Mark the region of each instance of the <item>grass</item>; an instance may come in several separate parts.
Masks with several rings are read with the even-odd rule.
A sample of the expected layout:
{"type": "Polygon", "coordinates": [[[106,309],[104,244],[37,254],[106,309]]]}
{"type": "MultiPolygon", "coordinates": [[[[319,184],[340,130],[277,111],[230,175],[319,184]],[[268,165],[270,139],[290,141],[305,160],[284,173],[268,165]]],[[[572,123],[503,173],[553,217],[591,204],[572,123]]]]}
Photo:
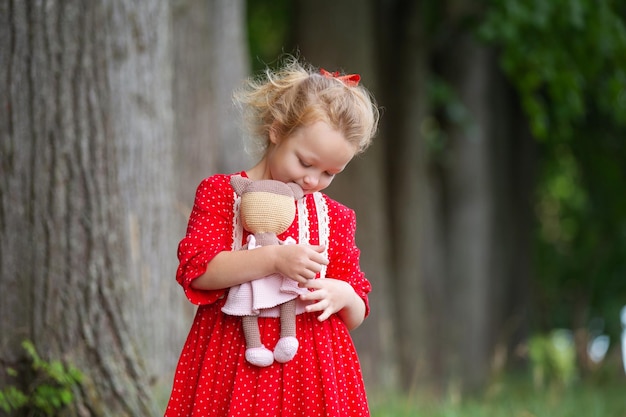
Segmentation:
{"type": "Polygon", "coordinates": [[[415,396],[411,398],[373,394],[370,402],[372,417],[544,417],[626,417],[626,383],[623,379],[618,381],[598,383],[586,383],[580,382],[568,388],[552,386],[541,389],[534,388],[529,381],[511,381],[491,386],[487,392],[479,398],[469,398],[454,401],[450,399],[439,401],[415,396]]]}

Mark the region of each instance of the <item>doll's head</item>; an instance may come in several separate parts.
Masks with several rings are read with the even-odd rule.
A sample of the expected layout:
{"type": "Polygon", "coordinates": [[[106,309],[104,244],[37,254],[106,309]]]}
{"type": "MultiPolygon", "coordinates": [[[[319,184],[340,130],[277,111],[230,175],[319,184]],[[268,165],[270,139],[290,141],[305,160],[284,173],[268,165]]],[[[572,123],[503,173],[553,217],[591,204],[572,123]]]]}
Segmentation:
{"type": "Polygon", "coordinates": [[[294,201],[303,197],[303,190],[296,183],[285,183],[274,180],[253,180],[239,176],[232,176],[230,182],[237,195],[241,196],[240,213],[243,228],[252,234],[269,233],[280,234],[287,230],[294,220],[296,211],[294,201]]]}
{"type": "Polygon", "coordinates": [[[296,58],[290,57],[282,68],[275,71],[267,69],[263,78],[257,79],[250,79],[245,87],[236,93],[235,98],[244,108],[252,134],[259,142],[260,148],[264,151],[269,145],[270,130],[279,138],[286,138],[299,128],[320,121],[325,122],[340,133],[354,147],[355,155],[365,150],[369,145],[377,129],[379,114],[375,101],[367,89],[352,80],[301,64],[296,58]]]}

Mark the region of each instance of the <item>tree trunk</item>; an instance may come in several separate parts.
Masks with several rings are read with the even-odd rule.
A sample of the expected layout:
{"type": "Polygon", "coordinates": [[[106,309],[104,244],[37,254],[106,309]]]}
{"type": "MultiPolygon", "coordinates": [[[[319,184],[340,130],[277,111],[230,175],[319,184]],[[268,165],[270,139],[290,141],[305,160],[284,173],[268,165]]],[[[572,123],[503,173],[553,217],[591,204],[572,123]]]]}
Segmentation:
{"type": "Polygon", "coordinates": [[[442,177],[446,194],[446,228],[441,230],[446,239],[448,271],[445,277],[448,308],[445,315],[447,370],[448,379],[452,386],[463,391],[472,391],[484,386],[491,371],[496,352],[505,353],[511,343],[519,339],[527,321],[524,309],[528,301],[530,218],[530,184],[522,182],[520,178],[530,178],[530,138],[519,119],[521,113],[508,84],[499,69],[495,53],[477,42],[471,33],[458,31],[441,43],[438,64],[442,75],[457,95],[458,103],[449,103],[462,109],[455,118],[448,118],[448,141],[442,177]]]}
{"type": "MultiPolygon", "coordinates": [[[[19,343],[30,338],[45,358],[61,358],[79,368],[86,376],[69,414],[73,415],[149,416],[161,413],[152,395],[152,383],[158,383],[173,366],[180,347],[176,337],[181,327],[181,301],[171,289],[175,263],[173,256],[175,183],[173,175],[173,124],[171,92],[172,70],[170,53],[169,6],[157,1],[92,3],[79,1],[43,3],[2,0],[0,51],[3,61],[0,67],[2,110],[0,114],[1,155],[0,196],[0,309],[1,359],[4,366],[17,363],[22,354],[19,343]]],[[[9,382],[3,374],[1,384],[9,382]]]]}
{"type": "Polygon", "coordinates": [[[391,237],[390,241],[393,261],[392,276],[394,320],[398,337],[396,346],[402,385],[407,390],[413,390],[418,384],[435,383],[440,360],[437,356],[439,339],[430,336],[437,333],[440,327],[439,302],[442,296],[437,280],[428,280],[429,276],[439,277],[443,274],[441,258],[441,236],[431,232],[439,223],[438,218],[442,212],[438,210],[437,185],[428,182],[427,164],[430,155],[423,136],[423,128],[429,108],[427,98],[428,55],[427,40],[423,32],[424,22],[420,2],[382,2],[379,12],[381,32],[379,45],[381,57],[381,80],[385,112],[382,127],[382,131],[388,151],[388,176],[387,183],[390,206],[391,237]]]}
{"type": "Polygon", "coordinates": [[[385,113],[383,134],[389,147],[389,197],[391,206],[395,319],[402,384],[406,390],[430,388],[436,394],[460,392],[482,386],[490,372],[495,348],[518,338],[525,322],[526,289],[524,284],[528,279],[529,206],[520,202],[529,201],[530,186],[519,180],[527,177],[529,165],[528,137],[517,127],[520,113],[500,72],[493,52],[477,44],[471,33],[461,26],[468,16],[477,16],[473,4],[453,1],[435,4],[425,2],[381,2],[381,62],[386,64],[381,76],[385,113]],[[441,102],[439,97],[431,94],[439,76],[453,94],[441,102]],[[428,21],[437,15],[438,21],[428,21]]]}
{"type": "Polygon", "coordinates": [[[494,230],[493,247],[494,254],[492,258],[494,274],[493,289],[490,293],[493,301],[493,315],[490,320],[493,327],[494,371],[502,371],[505,365],[518,365],[524,361],[515,352],[521,343],[526,341],[529,335],[530,318],[529,307],[531,303],[530,287],[534,272],[532,267],[533,210],[532,204],[535,185],[536,159],[535,141],[531,134],[528,122],[521,107],[519,98],[510,82],[506,80],[502,71],[493,62],[494,72],[492,79],[494,85],[490,94],[490,106],[492,110],[490,129],[493,136],[491,152],[494,174],[491,180],[495,196],[494,230]]]}
{"type": "Polygon", "coordinates": [[[487,101],[490,89],[491,62],[488,51],[469,40],[470,35],[462,35],[450,41],[454,47],[447,50],[443,72],[458,95],[459,104],[466,112],[462,118],[453,122],[449,130],[450,136],[445,176],[448,193],[448,227],[447,234],[450,264],[447,279],[449,302],[447,329],[455,352],[450,351],[449,373],[454,381],[461,381],[464,386],[475,387],[484,382],[488,371],[493,337],[490,316],[493,301],[490,296],[494,283],[493,257],[494,217],[494,192],[491,179],[495,176],[490,151],[493,139],[489,131],[490,107],[487,101]]]}
{"type": "MultiPolygon", "coordinates": [[[[172,7],[173,83],[174,133],[174,176],[176,183],[176,203],[175,230],[168,238],[166,255],[174,268],[170,268],[165,278],[168,293],[183,304],[183,314],[179,309],[168,312],[182,323],[170,338],[176,349],[168,358],[175,365],[193,319],[195,307],[187,301],[182,290],[175,281],[175,256],[176,244],[184,236],[187,222],[193,205],[196,188],[202,179],[218,172],[228,173],[248,168],[252,159],[244,148],[244,138],[237,128],[241,122],[232,105],[232,92],[248,73],[248,63],[245,45],[245,17],[243,0],[177,0],[172,7]]],[[[174,366],[171,366],[164,380],[165,384],[162,396],[168,396],[173,379],[174,366]]]]}
{"type": "MultiPolygon", "coordinates": [[[[179,0],[173,4],[171,15],[173,31],[172,37],[173,79],[172,91],[174,114],[174,166],[176,186],[176,228],[170,239],[170,253],[174,254],[177,239],[182,239],[193,203],[196,189],[202,179],[218,172],[233,172],[244,169],[251,165],[252,158],[244,150],[244,139],[237,128],[240,121],[232,104],[232,92],[249,72],[245,44],[245,17],[244,0],[179,0]]],[[[172,358],[176,360],[194,316],[196,308],[185,300],[174,280],[174,269],[166,279],[173,285],[168,291],[176,292],[184,306],[184,332],[179,332],[175,340],[177,347],[176,353],[172,358]]],[[[171,377],[167,382],[168,389],[171,385],[171,377]]],[[[169,369],[172,377],[174,368],[169,369]]]]}
{"type": "Polygon", "coordinates": [[[177,150],[176,168],[178,180],[178,199],[181,213],[186,221],[191,210],[196,187],[202,179],[217,172],[230,173],[250,167],[254,159],[246,152],[246,139],[239,128],[240,120],[232,102],[232,93],[250,72],[245,40],[245,2],[241,0],[178,0],[172,10],[173,21],[174,94],[175,126],[175,139],[177,150]]]}
{"type": "MultiPolygon", "coordinates": [[[[367,386],[374,388],[392,388],[397,385],[397,363],[395,359],[393,340],[395,341],[390,294],[390,265],[389,242],[390,236],[387,226],[387,201],[384,186],[385,171],[384,164],[385,154],[384,137],[376,137],[372,146],[365,154],[355,158],[344,172],[336,179],[328,190],[329,195],[357,211],[357,243],[361,251],[361,266],[374,287],[370,296],[371,314],[360,328],[351,333],[358,350],[367,386]]],[[[375,50],[375,23],[373,2],[351,1],[298,1],[295,39],[303,58],[315,66],[323,67],[330,71],[341,70],[360,73],[364,84],[376,95],[378,89],[375,50]]]]}

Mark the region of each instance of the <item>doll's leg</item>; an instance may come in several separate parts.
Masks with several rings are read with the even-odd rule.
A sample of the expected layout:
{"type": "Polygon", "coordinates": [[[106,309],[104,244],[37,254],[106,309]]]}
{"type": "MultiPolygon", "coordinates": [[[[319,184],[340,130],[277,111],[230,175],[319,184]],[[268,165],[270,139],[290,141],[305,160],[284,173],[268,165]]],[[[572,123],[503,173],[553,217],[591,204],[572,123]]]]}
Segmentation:
{"type": "Polygon", "coordinates": [[[246,349],[245,356],[247,361],[252,364],[261,367],[265,367],[270,365],[273,363],[274,359],[273,353],[262,344],[258,324],[258,316],[243,316],[242,319],[243,329],[246,342],[246,349]]]}
{"type": "Polygon", "coordinates": [[[296,337],[296,300],[292,300],[281,305],[280,308],[281,336],[274,350],[274,357],[277,362],[284,363],[292,359],[295,355],[298,349],[299,343],[296,337]]]}

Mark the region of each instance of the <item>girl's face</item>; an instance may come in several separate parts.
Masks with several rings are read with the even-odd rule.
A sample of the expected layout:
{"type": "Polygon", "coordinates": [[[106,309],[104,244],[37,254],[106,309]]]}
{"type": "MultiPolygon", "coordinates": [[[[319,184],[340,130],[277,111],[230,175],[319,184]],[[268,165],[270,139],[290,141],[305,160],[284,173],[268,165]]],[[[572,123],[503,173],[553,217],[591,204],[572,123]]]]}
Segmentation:
{"type": "Polygon", "coordinates": [[[355,149],[345,138],[342,134],[332,128],[327,123],[319,121],[309,126],[300,128],[288,137],[281,139],[270,133],[271,144],[267,156],[267,171],[271,179],[287,182],[295,182],[308,194],[322,190],[328,187],[336,175],[343,171],[355,154],[355,149]]]}

